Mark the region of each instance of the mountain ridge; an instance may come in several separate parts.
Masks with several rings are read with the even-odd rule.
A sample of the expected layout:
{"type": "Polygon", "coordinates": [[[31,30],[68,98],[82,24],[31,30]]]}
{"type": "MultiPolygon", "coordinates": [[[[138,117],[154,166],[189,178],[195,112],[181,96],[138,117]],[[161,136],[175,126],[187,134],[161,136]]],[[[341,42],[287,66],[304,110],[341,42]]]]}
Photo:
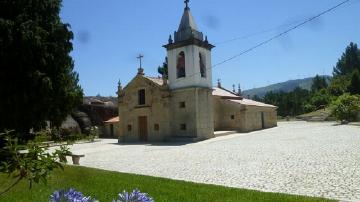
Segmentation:
{"type": "MultiPolygon", "coordinates": [[[[256,88],[245,90],[243,92],[243,96],[245,97],[249,97],[251,98],[256,95],[260,97],[260,98],[264,97],[266,93],[271,91],[276,92],[281,92],[279,91],[288,92],[292,91],[296,88],[299,87],[308,90],[310,90],[313,82],[314,77],[307,77],[309,78],[300,79],[290,80],[283,82],[272,84],[264,87],[256,88]]],[[[331,76],[325,75],[320,75],[321,77],[325,77],[329,83],[331,76]]]]}

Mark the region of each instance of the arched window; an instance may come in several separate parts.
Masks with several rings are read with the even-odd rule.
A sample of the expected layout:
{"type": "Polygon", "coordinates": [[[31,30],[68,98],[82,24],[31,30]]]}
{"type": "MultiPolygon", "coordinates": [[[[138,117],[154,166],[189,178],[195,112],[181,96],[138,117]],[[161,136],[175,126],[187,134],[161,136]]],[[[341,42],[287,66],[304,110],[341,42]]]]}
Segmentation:
{"type": "Polygon", "coordinates": [[[199,53],[199,61],[200,71],[201,77],[204,77],[205,79],[206,75],[206,63],[205,56],[201,53],[199,53]]]}
{"type": "Polygon", "coordinates": [[[185,67],[185,55],[183,51],[181,52],[180,52],[177,58],[177,78],[182,78],[186,76],[185,67]]]}

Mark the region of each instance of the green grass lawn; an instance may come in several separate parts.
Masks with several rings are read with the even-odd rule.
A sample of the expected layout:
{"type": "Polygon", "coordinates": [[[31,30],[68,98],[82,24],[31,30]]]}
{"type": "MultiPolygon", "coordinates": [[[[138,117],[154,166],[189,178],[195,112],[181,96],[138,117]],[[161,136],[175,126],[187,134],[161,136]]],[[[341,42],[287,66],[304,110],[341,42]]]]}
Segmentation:
{"type": "MultiPolygon", "coordinates": [[[[81,167],[66,166],[64,171],[55,171],[50,178],[47,185],[41,184],[34,185],[32,189],[29,190],[27,182],[24,181],[11,190],[11,191],[0,197],[0,201],[13,202],[23,202],[27,201],[36,202],[48,201],[49,197],[55,190],[72,187],[80,191],[97,199],[101,202],[111,202],[117,195],[117,194],[125,189],[129,191],[138,187],[140,191],[148,193],[156,202],[165,201],[173,202],[178,201],[210,201],[208,202],[219,201],[223,202],[230,201],[259,201],[263,202],[290,201],[330,201],[324,199],[307,197],[274,193],[267,193],[249,190],[223,187],[219,186],[193,183],[154,177],[145,176],[106,171],[81,167]]],[[[0,189],[4,189],[4,187],[12,182],[4,175],[0,175],[0,189]]]]}

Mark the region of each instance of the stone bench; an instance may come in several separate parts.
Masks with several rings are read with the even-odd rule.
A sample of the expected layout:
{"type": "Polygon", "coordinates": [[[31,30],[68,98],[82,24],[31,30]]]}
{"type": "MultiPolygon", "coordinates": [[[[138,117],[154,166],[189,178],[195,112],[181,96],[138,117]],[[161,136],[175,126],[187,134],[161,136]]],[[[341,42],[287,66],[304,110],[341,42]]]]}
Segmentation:
{"type": "Polygon", "coordinates": [[[80,158],[85,157],[85,155],[69,154],[71,155],[67,155],[72,157],[73,164],[76,165],[80,165],[79,161],[80,163],[80,158]]]}
{"type": "Polygon", "coordinates": [[[53,141],[44,141],[46,142],[41,142],[39,145],[40,148],[47,148],[51,146],[56,142],[53,141]]]}

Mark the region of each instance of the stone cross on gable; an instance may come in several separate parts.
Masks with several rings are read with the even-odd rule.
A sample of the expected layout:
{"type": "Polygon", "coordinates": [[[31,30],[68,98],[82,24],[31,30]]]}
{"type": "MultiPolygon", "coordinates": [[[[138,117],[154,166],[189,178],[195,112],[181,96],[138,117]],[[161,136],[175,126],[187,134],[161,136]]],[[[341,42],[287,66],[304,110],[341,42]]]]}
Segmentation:
{"type": "Polygon", "coordinates": [[[136,58],[139,59],[140,64],[140,68],[142,68],[142,59],[144,56],[140,54],[138,54],[140,55],[136,58]]]}
{"type": "Polygon", "coordinates": [[[138,75],[144,75],[144,71],[142,67],[142,59],[144,56],[140,54],[139,55],[137,58],[138,60],[139,58],[140,66],[138,69],[138,75]]]}

